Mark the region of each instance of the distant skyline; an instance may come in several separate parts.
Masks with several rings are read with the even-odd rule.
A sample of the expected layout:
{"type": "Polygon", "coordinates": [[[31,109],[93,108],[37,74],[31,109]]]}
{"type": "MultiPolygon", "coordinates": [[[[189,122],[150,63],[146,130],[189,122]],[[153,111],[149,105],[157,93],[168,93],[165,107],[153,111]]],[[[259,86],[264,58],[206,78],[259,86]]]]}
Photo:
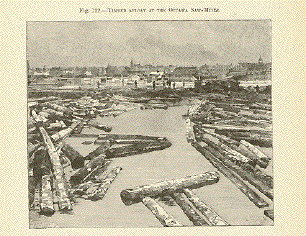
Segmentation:
{"type": "Polygon", "coordinates": [[[59,66],[64,67],[77,66],[81,67],[100,66],[129,66],[132,57],[134,63],[158,65],[200,66],[206,64],[226,64],[242,62],[257,62],[260,55],[264,62],[271,62],[271,20],[257,20],[255,21],[99,21],[59,22],[27,22],[27,57],[31,67],[48,67],[59,66]]]}

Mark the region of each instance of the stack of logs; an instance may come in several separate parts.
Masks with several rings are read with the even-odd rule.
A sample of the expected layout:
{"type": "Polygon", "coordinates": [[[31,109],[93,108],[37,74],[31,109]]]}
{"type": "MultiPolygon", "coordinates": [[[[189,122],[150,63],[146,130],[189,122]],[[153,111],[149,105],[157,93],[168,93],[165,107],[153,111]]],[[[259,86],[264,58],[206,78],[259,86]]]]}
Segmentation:
{"type": "Polygon", "coordinates": [[[122,168],[120,167],[115,167],[109,171],[107,170],[112,158],[138,154],[164,149],[172,145],[166,138],[135,135],[129,135],[107,134],[103,135],[81,134],[83,128],[88,125],[107,132],[111,132],[111,127],[91,121],[103,108],[105,112],[124,108],[117,106],[109,107],[100,103],[90,97],[86,97],[75,101],[70,99],[60,100],[55,97],[51,99],[42,99],[29,103],[28,132],[28,146],[29,180],[30,205],[42,214],[48,215],[52,215],[57,208],[61,211],[68,211],[72,209],[72,203],[75,197],[83,197],[94,201],[102,199],[110,186],[122,168]],[[79,137],[96,137],[95,144],[99,145],[94,151],[90,152],[87,156],[83,156],[64,140],[70,136],[79,137]],[[67,180],[65,174],[65,168],[69,166],[74,170],[74,174],[67,180]]]}
{"type": "MultiPolygon", "coordinates": [[[[225,176],[231,180],[237,187],[242,192],[259,208],[265,208],[264,214],[273,220],[273,210],[267,209],[270,205],[266,199],[273,202],[273,178],[262,170],[268,166],[271,159],[254,145],[268,146],[273,145],[269,136],[269,142],[260,135],[256,137],[256,142],[250,142],[255,139],[248,138],[252,133],[260,131],[259,134],[268,133],[270,136],[269,126],[271,121],[266,114],[266,121],[261,123],[261,120],[256,120],[257,126],[250,126],[250,123],[256,123],[255,121],[242,119],[243,112],[235,113],[233,110],[229,111],[229,107],[238,107],[234,104],[220,104],[228,109],[217,109],[217,103],[213,103],[206,101],[202,101],[190,107],[188,116],[186,121],[187,133],[187,140],[193,146],[225,176]],[[235,135],[242,132],[248,134],[249,136],[245,135],[245,139],[240,136],[235,135]],[[216,118],[219,113],[220,120],[216,118]],[[263,124],[261,128],[258,125],[263,124]],[[247,124],[244,126],[241,124],[247,124]]],[[[257,104],[256,108],[267,109],[271,107],[257,104]]],[[[254,110],[256,106],[250,105],[248,108],[254,110]]]]}
{"type": "Polygon", "coordinates": [[[198,198],[192,190],[205,186],[217,183],[219,180],[219,176],[217,172],[205,172],[205,173],[172,180],[164,181],[156,183],[150,185],[140,186],[130,189],[123,190],[120,195],[123,203],[126,205],[130,205],[141,202],[148,208],[164,227],[169,227],[184,226],[180,222],[175,219],[159,205],[156,199],[160,197],[170,196],[181,209],[191,222],[196,226],[225,226],[229,224],[224,220],[211,208],[206,205],[203,201],[198,198]]]}
{"type": "Polygon", "coordinates": [[[270,104],[254,103],[249,104],[247,103],[235,103],[235,101],[230,101],[226,100],[217,102],[213,101],[206,100],[198,102],[189,109],[188,115],[192,122],[201,126],[207,129],[214,129],[216,133],[227,136],[237,141],[244,140],[254,145],[265,147],[272,147],[272,108],[270,104]]]}

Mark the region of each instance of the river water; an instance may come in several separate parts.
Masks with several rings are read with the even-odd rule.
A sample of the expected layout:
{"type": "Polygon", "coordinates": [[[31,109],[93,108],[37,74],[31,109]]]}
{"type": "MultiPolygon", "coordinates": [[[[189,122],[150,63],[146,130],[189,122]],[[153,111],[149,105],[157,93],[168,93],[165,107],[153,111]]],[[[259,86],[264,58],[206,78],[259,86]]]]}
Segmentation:
{"type": "MultiPolygon", "coordinates": [[[[102,200],[95,202],[78,198],[71,214],[61,214],[57,212],[51,217],[42,216],[30,211],[30,228],[59,227],[69,228],[77,227],[162,227],[160,223],[142,203],[126,206],[122,202],[120,198],[120,192],[124,189],[165,180],[216,170],[208,161],[187,142],[185,137],[186,127],[182,115],[187,113],[188,105],[181,106],[171,107],[167,110],[144,110],[136,109],[116,117],[109,117],[97,118],[102,123],[113,126],[112,133],[123,134],[138,134],[167,137],[173,145],[169,148],[161,151],[156,151],[144,154],[114,159],[109,167],[121,166],[123,169],[119,174],[102,200]]],[[[220,181],[213,185],[203,187],[194,191],[205,203],[211,207],[225,220],[232,225],[272,225],[273,223],[270,219],[264,216],[263,210],[257,207],[229,180],[220,173],[220,181]]],[[[187,226],[193,225],[178,206],[170,206],[159,201],[160,205],[177,220],[187,226]]],[[[74,146],[82,155],[86,155],[97,147],[96,145],[82,145],[83,139],[69,138],[68,142],[74,146]]],[[[99,133],[103,132],[92,128],[85,128],[82,133],[99,133]]],[[[267,149],[264,152],[271,156],[271,150],[267,149]]]]}

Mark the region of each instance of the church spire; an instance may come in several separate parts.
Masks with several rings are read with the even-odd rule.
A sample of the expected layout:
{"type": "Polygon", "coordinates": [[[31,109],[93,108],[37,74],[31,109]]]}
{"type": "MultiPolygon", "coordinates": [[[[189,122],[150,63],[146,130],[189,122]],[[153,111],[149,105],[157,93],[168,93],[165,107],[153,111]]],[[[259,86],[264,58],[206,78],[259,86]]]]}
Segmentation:
{"type": "Polygon", "coordinates": [[[263,62],[261,55],[260,56],[258,62],[258,64],[262,64],[263,62]]]}

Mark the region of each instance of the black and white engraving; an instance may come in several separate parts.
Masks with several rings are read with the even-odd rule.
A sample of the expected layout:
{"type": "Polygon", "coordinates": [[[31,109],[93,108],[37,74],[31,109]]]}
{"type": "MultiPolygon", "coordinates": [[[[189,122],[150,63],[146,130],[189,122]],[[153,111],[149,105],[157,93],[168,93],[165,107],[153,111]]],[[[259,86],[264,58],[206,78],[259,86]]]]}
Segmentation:
{"type": "Polygon", "coordinates": [[[27,22],[27,46],[28,128],[28,178],[29,222],[30,228],[114,228],[208,226],[273,225],[274,218],[273,189],[271,69],[271,20],[203,21],[131,21],[91,21],[27,22]]]}

